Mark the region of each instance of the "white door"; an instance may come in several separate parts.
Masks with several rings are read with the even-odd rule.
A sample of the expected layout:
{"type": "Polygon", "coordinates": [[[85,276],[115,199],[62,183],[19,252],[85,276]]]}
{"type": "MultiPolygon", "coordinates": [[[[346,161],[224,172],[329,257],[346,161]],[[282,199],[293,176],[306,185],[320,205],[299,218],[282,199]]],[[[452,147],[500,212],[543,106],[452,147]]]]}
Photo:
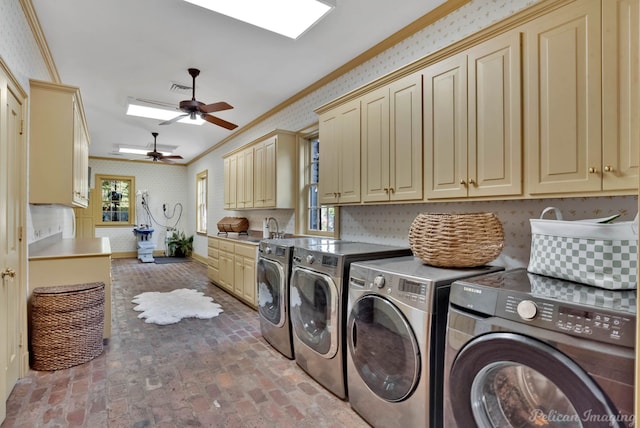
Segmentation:
{"type": "Polygon", "coordinates": [[[15,95],[8,87],[7,82],[0,73],[0,95],[2,116],[0,120],[0,284],[0,331],[3,338],[0,348],[0,421],[6,417],[6,400],[20,376],[23,321],[26,310],[26,302],[22,263],[23,259],[21,237],[21,223],[23,215],[24,171],[24,156],[26,151],[24,146],[21,97],[15,95]]]}

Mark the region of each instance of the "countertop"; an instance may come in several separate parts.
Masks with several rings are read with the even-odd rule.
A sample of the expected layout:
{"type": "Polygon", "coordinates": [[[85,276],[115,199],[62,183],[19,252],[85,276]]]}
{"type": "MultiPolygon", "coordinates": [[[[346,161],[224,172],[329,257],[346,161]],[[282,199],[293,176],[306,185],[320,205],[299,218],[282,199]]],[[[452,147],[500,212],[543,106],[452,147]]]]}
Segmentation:
{"type": "Polygon", "coordinates": [[[34,243],[29,246],[29,260],[35,260],[59,258],[71,258],[84,257],[105,256],[112,255],[109,238],[103,237],[98,238],[78,238],[80,239],[70,238],[58,239],[53,241],[39,242],[34,243]]]}
{"type": "Polygon", "coordinates": [[[209,235],[209,237],[216,238],[233,242],[240,242],[253,245],[258,246],[260,242],[263,238],[259,235],[254,234],[242,235],[235,233],[230,232],[228,235],[209,235]]]}

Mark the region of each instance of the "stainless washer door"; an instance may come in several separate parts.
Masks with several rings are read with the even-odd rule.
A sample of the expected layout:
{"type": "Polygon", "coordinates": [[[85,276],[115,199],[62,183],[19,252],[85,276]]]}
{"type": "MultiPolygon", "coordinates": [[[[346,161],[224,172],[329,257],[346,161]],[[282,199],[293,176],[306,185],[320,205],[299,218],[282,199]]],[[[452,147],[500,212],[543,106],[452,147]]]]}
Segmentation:
{"type": "Polygon", "coordinates": [[[606,395],[586,372],[563,353],[545,343],[523,335],[502,332],[483,335],[472,340],[458,353],[451,369],[449,381],[449,399],[458,427],[476,426],[481,427],[526,427],[553,426],[572,428],[577,427],[623,427],[624,423],[606,395]]]}
{"type": "Polygon", "coordinates": [[[340,325],[338,317],[339,299],[338,289],[332,278],[326,275],[299,267],[294,265],[290,285],[290,314],[293,330],[297,338],[314,351],[325,358],[334,358],[338,348],[338,332],[340,325]]]}
{"type": "Polygon", "coordinates": [[[286,320],[286,298],[287,294],[286,285],[286,276],[282,265],[277,262],[263,258],[259,258],[257,269],[258,289],[258,308],[260,316],[265,320],[277,327],[282,327],[286,320]]]}
{"type": "Polygon", "coordinates": [[[354,302],[347,324],[347,342],[353,362],[361,378],[374,393],[386,401],[397,402],[408,398],[414,390],[420,379],[420,351],[413,331],[405,317],[395,305],[381,296],[370,294],[361,297],[354,302]]]}

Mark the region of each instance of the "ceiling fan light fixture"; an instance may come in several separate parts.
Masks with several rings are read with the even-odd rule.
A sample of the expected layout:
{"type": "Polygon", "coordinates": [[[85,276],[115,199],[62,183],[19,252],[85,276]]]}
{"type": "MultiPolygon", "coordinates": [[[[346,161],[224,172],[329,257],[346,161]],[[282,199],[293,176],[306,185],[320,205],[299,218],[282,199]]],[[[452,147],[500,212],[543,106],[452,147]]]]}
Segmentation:
{"type": "Polygon", "coordinates": [[[285,36],[294,39],[298,38],[335,8],[335,2],[331,0],[184,0],[190,3],[285,36]]]}
{"type": "MultiPolygon", "coordinates": [[[[126,115],[162,120],[169,120],[175,117],[177,113],[176,110],[171,110],[148,106],[136,103],[132,101],[128,101],[126,115]]],[[[178,121],[178,122],[196,125],[202,125],[206,121],[197,117],[193,119],[186,117],[178,121]]]]}

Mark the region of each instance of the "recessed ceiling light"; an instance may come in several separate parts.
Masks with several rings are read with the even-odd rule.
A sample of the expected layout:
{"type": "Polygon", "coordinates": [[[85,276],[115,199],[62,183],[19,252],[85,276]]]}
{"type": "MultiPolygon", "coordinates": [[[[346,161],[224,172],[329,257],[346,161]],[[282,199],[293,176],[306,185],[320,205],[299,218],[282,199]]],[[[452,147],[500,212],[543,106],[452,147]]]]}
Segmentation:
{"type": "MultiPolygon", "coordinates": [[[[128,100],[128,104],[126,114],[129,115],[154,119],[161,120],[169,120],[184,113],[177,110],[171,110],[154,107],[134,103],[128,100]]],[[[181,123],[185,123],[197,125],[202,125],[206,121],[197,116],[195,119],[190,119],[189,115],[184,117],[177,122],[181,123]]]]}
{"type": "Polygon", "coordinates": [[[216,12],[291,38],[296,39],[332,10],[335,6],[334,0],[185,0],[185,1],[216,12]]]}

